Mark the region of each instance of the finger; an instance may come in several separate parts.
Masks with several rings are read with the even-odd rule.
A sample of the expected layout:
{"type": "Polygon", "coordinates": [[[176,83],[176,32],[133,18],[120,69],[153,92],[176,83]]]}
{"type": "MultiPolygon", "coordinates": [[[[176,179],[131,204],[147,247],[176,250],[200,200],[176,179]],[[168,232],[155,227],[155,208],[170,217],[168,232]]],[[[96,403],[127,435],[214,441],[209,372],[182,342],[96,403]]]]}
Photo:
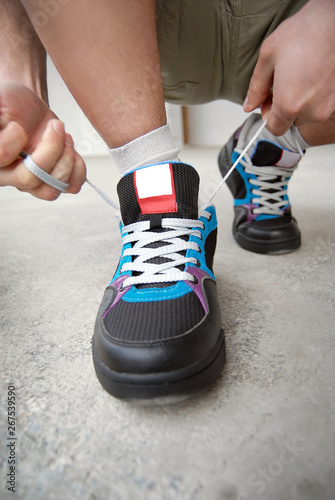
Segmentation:
{"type": "Polygon", "coordinates": [[[75,158],[75,154],[73,140],[70,134],[66,133],[64,137],[64,147],[63,152],[61,156],[53,168],[50,172],[51,176],[67,184],[74,166],[75,158]]]}
{"type": "Polygon", "coordinates": [[[267,118],[272,106],[272,93],[271,93],[261,106],[261,113],[262,119],[264,122],[267,118]]]}
{"type": "MultiPolygon", "coordinates": [[[[68,184],[68,182],[75,164],[75,153],[73,145],[73,141],[70,134],[64,134],[64,149],[62,155],[49,173],[53,178],[68,184]]],[[[41,198],[51,201],[56,199],[60,195],[60,191],[46,182],[45,182],[34,188],[30,189],[29,193],[35,196],[41,198]]]]}
{"type": "MultiPolygon", "coordinates": [[[[65,147],[65,133],[63,123],[55,119],[49,121],[47,125],[41,140],[31,155],[32,160],[43,170],[48,173],[50,173],[62,155],[65,147]]],[[[13,177],[11,185],[25,191],[33,190],[43,182],[39,179],[27,169],[22,161],[13,171],[13,177]]]]}
{"type": "Polygon", "coordinates": [[[65,136],[65,148],[62,156],[54,168],[51,172],[52,176],[70,185],[65,192],[74,194],[79,192],[86,179],[86,167],[84,162],[80,155],[74,150],[74,143],[71,135],[67,133],[65,136]]]}
{"type": "Polygon", "coordinates": [[[270,94],[273,82],[274,68],[272,59],[266,48],[264,48],[265,44],[263,44],[261,51],[250,82],[246,98],[243,105],[244,111],[249,112],[253,111],[264,103],[270,94]]]}
{"type": "MultiPolygon", "coordinates": [[[[65,180],[69,185],[66,191],[67,193],[76,194],[79,192],[86,179],[86,166],[81,156],[75,151],[74,147],[74,143],[71,135],[66,133],[65,138],[66,145],[72,147],[72,166],[70,174],[65,180]]],[[[55,174],[55,168],[52,172],[53,177],[55,174]]]]}
{"type": "Polygon", "coordinates": [[[39,165],[44,170],[49,174],[63,154],[65,143],[65,135],[64,124],[58,120],[54,119],[49,121],[43,135],[41,140],[31,155],[33,161],[39,165]]]}
{"type": "Polygon", "coordinates": [[[22,126],[16,122],[9,122],[5,127],[0,133],[0,168],[11,165],[17,158],[19,154],[24,148],[28,140],[28,136],[22,126]]]}
{"type": "Polygon", "coordinates": [[[281,107],[277,106],[274,100],[270,110],[267,116],[267,123],[266,127],[270,133],[271,133],[275,136],[281,136],[285,134],[289,129],[295,121],[296,115],[292,114],[286,110],[283,110],[282,105],[281,107]]]}
{"type": "Polygon", "coordinates": [[[81,156],[75,151],[75,160],[74,167],[72,171],[71,175],[68,181],[69,187],[66,192],[68,193],[77,194],[80,190],[86,179],[86,166],[81,156]]]}
{"type": "MultiPolygon", "coordinates": [[[[65,192],[74,194],[78,193],[86,179],[86,167],[84,161],[74,149],[73,139],[70,134],[65,134],[65,146],[62,157],[60,158],[55,166],[50,173],[53,177],[69,184],[70,185],[65,192]]],[[[29,191],[33,196],[50,201],[54,200],[59,197],[60,193],[57,189],[53,188],[47,184],[43,183],[41,185],[29,191]]]]}

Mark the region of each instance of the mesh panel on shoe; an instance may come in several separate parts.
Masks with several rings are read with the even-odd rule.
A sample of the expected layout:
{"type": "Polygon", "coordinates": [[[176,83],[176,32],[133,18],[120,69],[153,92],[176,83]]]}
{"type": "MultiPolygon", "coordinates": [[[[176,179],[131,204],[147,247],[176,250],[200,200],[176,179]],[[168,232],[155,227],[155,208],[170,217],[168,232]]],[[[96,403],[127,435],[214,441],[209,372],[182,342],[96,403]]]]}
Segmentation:
{"type": "Polygon", "coordinates": [[[106,329],[113,338],[123,341],[130,342],[146,342],[162,340],[180,335],[191,329],[199,323],[205,314],[204,310],[198,297],[193,291],[183,296],[175,299],[147,302],[128,302],[121,300],[105,317],[104,322],[106,329]]]}
{"type": "Polygon", "coordinates": [[[251,158],[253,165],[258,166],[269,166],[274,165],[280,160],[283,150],[279,147],[274,144],[270,143],[267,141],[259,141],[255,151],[251,158]]]}

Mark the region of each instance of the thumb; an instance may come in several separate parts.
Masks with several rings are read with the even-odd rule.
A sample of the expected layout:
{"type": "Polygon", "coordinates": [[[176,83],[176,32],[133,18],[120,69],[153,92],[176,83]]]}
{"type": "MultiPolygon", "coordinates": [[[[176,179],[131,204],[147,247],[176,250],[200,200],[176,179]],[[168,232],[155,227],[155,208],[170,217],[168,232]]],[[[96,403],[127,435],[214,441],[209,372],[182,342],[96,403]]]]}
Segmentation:
{"type": "Polygon", "coordinates": [[[41,168],[47,172],[51,171],[61,156],[62,156],[65,145],[65,135],[64,124],[59,120],[53,119],[48,122],[41,139],[34,150],[31,154],[33,161],[38,164],[41,168]]]}
{"type": "Polygon", "coordinates": [[[246,98],[243,105],[244,111],[249,112],[253,111],[264,103],[268,99],[271,94],[271,90],[273,82],[274,67],[270,58],[264,56],[261,51],[250,82],[246,98]]]}
{"type": "MultiPolygon", "coordinates": [[[[43,170],[47,173],[50,173],[63,153],[65,145],[65,135],[64,124],[60,121],[56,119],[52,119],[47,124],[42,137],[31,155],[32,160],[43,170]]],[[[15,182],[9,184],[14,186],[22,190],[31,190],[41,184],[41,180],[28,170],[23,162],[20,162],[12,173],[13,177],[15,174],[15,182]]]]}
{"type": "Polygon", "coordinates": [[[262,104],[261,107],[261,115],[264,122],[266,118],[267,120],[268,118],[268,116],[271,110],[273,102],[272,93],[271,93],[262,104]]]}

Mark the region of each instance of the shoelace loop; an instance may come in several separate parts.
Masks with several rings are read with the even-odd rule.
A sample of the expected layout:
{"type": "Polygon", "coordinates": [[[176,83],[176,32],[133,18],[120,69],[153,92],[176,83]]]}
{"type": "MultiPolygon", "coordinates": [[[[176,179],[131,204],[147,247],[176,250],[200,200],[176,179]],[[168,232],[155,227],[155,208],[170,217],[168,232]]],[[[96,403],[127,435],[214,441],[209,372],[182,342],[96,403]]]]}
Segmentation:
{"type": "MultiPolygon", "coordinates": [[[[282,215],[284,207],[288,204],[287,199],[284,198],[287,193],[286,186],[296,167],[285,168],[274,166],[266,166],[258,167],[253,165],[249,156],[246,152],[240,160],[240,164],[242,164],[246,173],[256,176],[256,178],[249,178],[249,183],[259,189],[252,189],[252,194],[256,197],[251,200],[254,203],[259,205],[259,208],[255,208],[251,211],[255,214],[282,215]]],[[[241,152],[237,149],[234,149],[239,153],[241,152]]]]}
{"type": "MultiPolygon", "coordinates": [[[[162,218],[162,231],[158,232],[150,230],[150,221],[143,221],[122,227],[122,240],[125,247],[122,257],[129,257],[129,261],[122,264],[121,273],[131,272],[133,275],[127,278],[123,283],[123,288],[134,285],[173,282],[185,280],[194,282],[195,278],[192,274],[180,269],[181,266],[184,270],[186,264],[191,263],[198,266],[200,261],[194,257],[186,257],[186,253],[189,249],[200,253],[200,246],[194,241],[189,241],[189,237],[193,236],[201,239],[201,231],[204,227],[204,222],[200,220],[172,218],[162,218]],[[148,262],[155,259],[157,262],[148,262]]],[[[212,214],[202,209],[199,217],[205,217],[208,221],[212,214]]]]}

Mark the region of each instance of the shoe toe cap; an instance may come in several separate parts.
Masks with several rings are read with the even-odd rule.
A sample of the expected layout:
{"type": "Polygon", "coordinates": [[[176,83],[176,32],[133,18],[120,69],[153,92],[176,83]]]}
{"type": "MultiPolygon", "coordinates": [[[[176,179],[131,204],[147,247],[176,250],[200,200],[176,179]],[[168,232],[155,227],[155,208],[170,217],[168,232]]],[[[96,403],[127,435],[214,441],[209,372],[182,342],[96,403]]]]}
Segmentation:
{"type": "Polygon", "coordinates": [[[166,372],[180,369],[197,362],[207,353],[211,350],[217,341],[221,326],[221,319],[215,281],[211,279],[203,279],[204,294],[210,306],[206,314],[196,294],[192,291],[184,296],[183,300],[178,299],[148,302],[139,304],[121,301],[107,315],[105,312],[113,301],[113,291],[107,289],[97,317],[93,339],[94,347],[101,362],[116,372],[139,373],[151,373],[166,372]]]}

